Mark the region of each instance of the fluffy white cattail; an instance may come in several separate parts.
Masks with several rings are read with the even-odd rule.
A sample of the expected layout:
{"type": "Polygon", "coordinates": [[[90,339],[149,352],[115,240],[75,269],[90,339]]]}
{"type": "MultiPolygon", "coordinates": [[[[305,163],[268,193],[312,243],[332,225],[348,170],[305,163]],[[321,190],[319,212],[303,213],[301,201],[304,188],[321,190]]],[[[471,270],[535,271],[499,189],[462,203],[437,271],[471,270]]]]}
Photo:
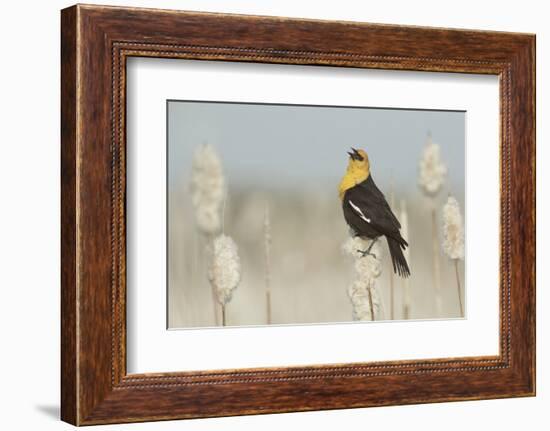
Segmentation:
{"type": "Polygon", "coordinates": [[[371,321],[383,319],[383,313],[380,295],[376,286],[376,279],[381,275],[381,265],[380,254],[381,250],[376,243],[372,248],[369,255],[364,256],[361,252],[367,249],[372,241],[364,240],[358,237],[348,238],[342,248],[344,253],[351,256],[355,259],[354,268],[355,277],[347,292],[353,307],[353,319],[363,321],[369,320],[371,321]]]}
{"type": "Polygon", "coordinates": [[[454,197],[449,196],[447,201],[443,208],[443,232],[444,236],[443,243],[443,251],[453,260],[455,269],[460,316],[464,315],[462,296],[458,266],[458,261],[464,259],[464,231],[463,222],[458,202],[454,197]]]}
{"type": "Polygon", "coordinates": [[[195,217],[198,228],[204,233],[210,235],[214,235],[220,232],[222,227],[222,208],[225,195],[225,180],[221,161],[214,147],[208,144],[205,144],[198,147],[195,152],[192,165],[191,186],[191,196],[193,205],[195,209],[195,217]]]}
{"type": "Polygon", "coordinates": [[[447,171],[445,164],[441,161],[440,154],[440,146],[432,141],[431,135],[429,136],[421,158],[419,162],[419,172],[418,183],[422,190],[429,196],[433,196],[437,194],[443,185],[447,171]]]}
{"type": "Polygon", "coordinates": [[[447,201],[443,207],[443,251],[452,259],[464,260],[464,227],[459,205],[455,197],[449,196],[447,201]]]}
{"type": "Polygon", "coordinates": [[[241,265],[237,246],[231,237],[221,234],[213,240],[212,247],[212,253],[208,273],[209,280],[216,293],[218,302],[222,305],[222,323],[225,327],[226,322],[225,313],[226,304],[231,300],[235,288],[236,290],[241,278],[241,265]]]}

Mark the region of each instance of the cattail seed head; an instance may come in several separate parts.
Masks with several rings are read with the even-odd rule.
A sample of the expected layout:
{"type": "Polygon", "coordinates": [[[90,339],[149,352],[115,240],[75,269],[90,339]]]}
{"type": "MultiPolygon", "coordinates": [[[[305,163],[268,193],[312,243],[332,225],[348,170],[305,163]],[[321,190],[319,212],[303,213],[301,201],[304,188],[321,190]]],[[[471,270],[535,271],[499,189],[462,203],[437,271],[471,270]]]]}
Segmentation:
{"type": "Polygon", "coordinates": [[[419,172],[418,183],[421,188],[427,195],[432,196],[436,195],[442,187],[447,171],[445,164],[441,161],[440,152],[440,146],[432,141],[431,136],[429,136],[421,158],[419,162],[419,172]]]}
{"type": "Polygon", "coordinates": [[[366,240],[359,237],[351,237],[342,245],[342,250],[345,254],[354,258],[354,280],[347,290],[353,309],[353,316],[354,320],[369,321],[378,319],[382,317],[382,307],[379,293],[375,283],[376,279],[381,275],[381,261],[380,257],[381,249],[376,242],[372,248],[369,255],[364,256],[361,252],[369,247],[371,240],[366,240]]]}
{"type": "Polygon", "coordinates": [[[195,152],[192,165],[191,186],[191,197],[193,205],[195,209],[195,216],[198,227],[203,233],[213,235],[219,233],[222,227],[222,217],[221,212],[225,195],[225,180],[221,161],[214,147],[208,144],[205,144],[198,147],[195,152]]]}
{"type": "Polygon", "coordinates": [[[464,259],[464,227],[459,205],[455,197],[449,196],[448,199],[443,208],[443,248],[445,253],[452,259],[464,259]]]}
{"type": "Polygon", "coordinates": [[[212,244],[211,257],[208,272],[208,277],[210,282],[214,288],[217,296],[218,302],[223,305],[227,304],[231,300],[234,288],[236,289],[241,279],[241,268],[240,259],[238,253],[238,247],[232,238],[223,234],[215,238],[212,244]]]}

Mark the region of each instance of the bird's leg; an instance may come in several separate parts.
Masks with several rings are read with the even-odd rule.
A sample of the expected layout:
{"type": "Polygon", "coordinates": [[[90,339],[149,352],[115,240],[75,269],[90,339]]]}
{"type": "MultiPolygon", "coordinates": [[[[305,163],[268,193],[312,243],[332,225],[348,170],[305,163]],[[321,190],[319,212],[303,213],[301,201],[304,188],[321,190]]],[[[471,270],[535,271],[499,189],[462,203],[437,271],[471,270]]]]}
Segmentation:
{"type": "Polygon", "coordinates": [[[364,257],[368,255],[370,255],[374,257],[376,260],[376,256],[374,253],[370,253],[371,250],[374,245],[378,239],[379,238],[374,238],[371,242],[369,246],[366,250],[357,250],[358,254],[359,253],[364,257]]]}

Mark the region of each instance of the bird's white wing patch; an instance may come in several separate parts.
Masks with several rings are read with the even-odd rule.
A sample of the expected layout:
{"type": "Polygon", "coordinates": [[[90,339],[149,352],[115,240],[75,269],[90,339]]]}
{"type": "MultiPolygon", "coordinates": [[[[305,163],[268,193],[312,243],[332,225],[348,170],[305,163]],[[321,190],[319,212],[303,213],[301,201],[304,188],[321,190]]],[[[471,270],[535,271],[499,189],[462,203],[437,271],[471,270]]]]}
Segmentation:
{"type": "Polygon", "coordinates": [[[349,203],[352,208],[359,216],[362,219],[368,223],[371,223],[371,219],[367,217],[366,217],[362,210],[350,200],[348,200],[349,203]]]}

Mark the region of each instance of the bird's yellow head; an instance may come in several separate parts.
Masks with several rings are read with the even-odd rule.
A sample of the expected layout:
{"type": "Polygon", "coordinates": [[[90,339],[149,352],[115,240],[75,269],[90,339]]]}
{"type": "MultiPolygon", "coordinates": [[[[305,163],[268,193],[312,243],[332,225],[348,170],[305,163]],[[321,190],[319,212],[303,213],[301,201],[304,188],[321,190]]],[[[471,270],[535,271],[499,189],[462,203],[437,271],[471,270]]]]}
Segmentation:
{"type": "Polygon", "coordinates": [[[346,172],[339,185],[339,193],[340,199],[343,199],[344,195],[347,190],[364,181],[370,176],[370,165],[367,153],[362,149],[351,148],[352,152],[348,152],[349,158],[348,164],[346,172]]]}

